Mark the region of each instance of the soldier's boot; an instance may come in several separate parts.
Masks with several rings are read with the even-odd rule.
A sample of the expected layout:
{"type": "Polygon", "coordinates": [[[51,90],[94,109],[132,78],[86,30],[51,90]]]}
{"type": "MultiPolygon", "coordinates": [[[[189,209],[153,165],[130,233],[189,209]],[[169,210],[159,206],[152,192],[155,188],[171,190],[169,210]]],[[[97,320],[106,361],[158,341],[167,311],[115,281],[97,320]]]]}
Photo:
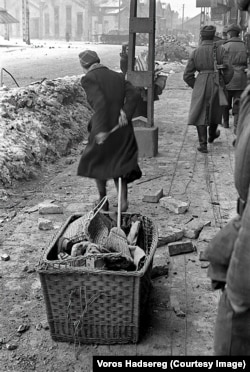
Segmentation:
{"type": "Polygon", "coordinates": [[[235,136],[237,132],[238,119],[239,115],[237,114],[235,114],[234,117],[234,132],[235,136]]]}
{"type": "Polygon", "coordinates": [[[208,142],[211,143],[220,136],[220,130],[217,129],[218,125],[210,125],[209,128],[209,135],[208,142]]]}
{"type": "Polygon", "coordinates": [[[207,153],[208,152],[207,147],[207,128],[204,124],[204,126],[196,126],[197,130],[199,142],[200,145],[199,146],[197,149],[199,151],[203,153],[207,153]]]}
{"type": "Polygon", "coordinates": [[[223,110],[223,127],[225,128],[229,128],[229,109],[227,105],[223,110]]]}
{"type": "Polygon", "coordinates": [[[237,97],[234,101],[233,113],[234,119],[234,132],[235,136],[237,132],[237,127],[238,123],[239,113],[240,99],[238,98],[237,97]]]}

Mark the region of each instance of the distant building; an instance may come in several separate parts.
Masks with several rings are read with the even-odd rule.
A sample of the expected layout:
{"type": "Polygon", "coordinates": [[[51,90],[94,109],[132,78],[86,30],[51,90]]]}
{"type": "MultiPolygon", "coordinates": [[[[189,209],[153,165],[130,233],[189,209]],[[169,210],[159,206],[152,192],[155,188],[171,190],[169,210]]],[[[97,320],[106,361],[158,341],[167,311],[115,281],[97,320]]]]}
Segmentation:
{"type": "MultiPolygon", "coordinates": [[[[24,34],[29,30],[30,39],[58,39],[82,41],[100,41],[101,34],[106,34],[113,31],[123,34],[128,34],[129,27],[130,5],[130,0],[30,0],[8,0],[6,3],[8,12],[18,19],[20,23],[9,25],[9,34],[10,38],[24,38],[24,34]],[[29,23],[26,22],[27,13],[25,13],[23,7],[25,3],[29,3],[28,14],[29,23]]],[[[178,12],[172,11],[169,3],[165,0],[156,0],[156,35],[168,34],[178,23],[178,12]]],[[[149,4],[150,0],[138,0],[138,17],[148,17],[149,4]]],[[[0,0],[0,6],[4,7],[4,0],[0,0]]]]}

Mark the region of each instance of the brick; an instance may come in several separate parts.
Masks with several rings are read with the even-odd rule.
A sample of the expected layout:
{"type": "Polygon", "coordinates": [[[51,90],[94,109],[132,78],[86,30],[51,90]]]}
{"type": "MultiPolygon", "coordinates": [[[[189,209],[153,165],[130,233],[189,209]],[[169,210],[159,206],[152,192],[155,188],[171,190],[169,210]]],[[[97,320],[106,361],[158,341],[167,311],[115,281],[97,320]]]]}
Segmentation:
{"type": "Polygon", "coordinates": [[[41,218],[38,221],[38,227],[40,230],[44,230],[44,231],[48,230],[52,230],[54,229],[53,224],[54,223],[50,220],[41,218]]]}
{"type": "Polygon", "coordinates": [[[204,223],[196,219],[195,219],[191,221],[190,222],[183,226],[184,233],[184,237],[191,239],[197,239],[200,233],[204,226],[204,223]]]}
{"type": "Polygon", "coordinates": [[[200,251],[199,256],[199,260],[202,261],[208,261],[208,259],[205,251],[200,251]]]}
{"type": "Polygon", "coordinates": [[[171,197],[165,197],[160,199],[160,205],[165,208],[177,214],[183,214],[188,210],[189,204],[185,202],[177,200],[171,197]]]}
{"type": "Polygon", "coordinates": [[[188,241],[184,242],[175,242],[168,244],[168,247],[170,256],[171,256],[188,253],[196,251],[195,250],[195,249],[192,242],[191,241],[188,241]]]}
{"type": "Polygon", "coordinates": [[[47,203],[43,203],[39,204],[39,214],[63,214],[63,211],[62,207],[55,204],[47,203]]]}
{"type": "Polygon", "coordinates": [[[162,247],[157,249],[154,255],[151,276],[152,279],[162,276],[167,276],[169,272],[169,263],[170,263],[168,250],[167,249],[166,247],[162,247]]]}
{"type": "Polygon", "coordinates": [[[161,198],[162,198],[163,194],[163,189],[158,189],[160,190],[150,192],[144,195],[143,197],[143,201],[145,202],[154,203],[158,203],[161,198]]]}
{"type": "Polygon", "coordinates": [[[198,242],[203,241],[204,241],[209,243],[220,230],[220,228],[216,227],[207,226],[203,228],[199,236],[198,242]]]}
{"type": "Polygon", "coordinates": [[[184,234],[183,229],[176,228],[171,226],[168,226],[165,221],[165,223],[158,223],[158,233],[159,237],[158,240],[158,247],[177,241],[182,239],[184,234]]]}
{"type": "Polygon", "coordinates": [[[10,256],[6,253],[2,253],[4,254],[1,254],[1,259],[2,261],[6,261],[10,260],[10,256]]]}

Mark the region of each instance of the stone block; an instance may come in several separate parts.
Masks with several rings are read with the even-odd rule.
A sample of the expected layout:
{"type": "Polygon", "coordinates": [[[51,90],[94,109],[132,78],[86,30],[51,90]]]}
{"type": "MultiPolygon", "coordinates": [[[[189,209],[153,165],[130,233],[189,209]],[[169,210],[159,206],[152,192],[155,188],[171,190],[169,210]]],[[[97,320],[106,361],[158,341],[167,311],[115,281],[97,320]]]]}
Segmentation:
{"type": "Polygon", "coordinates": [[[198,241],[200,242],[201,241],[210,242],[220,230],[220,228],[216,227],[207,226],[203,228],[199,236],[199,237],[198,241]]]}
{"type": "Polygon", "coordinates": [[[62,207],[55,204],[49,203],[42,203],[38,205],[39,214],[45,215],[43,214],[63,214],[63,210],[62,207]]]}
{"type": "Polygon", "coordinates": [[[163,194],[163,189],[158,189],[160,190],[154,191],[149,192],[143,196],[143,200],[144,202],[153,203],[158,203],[161,198],[162,198],[163,194]]]}
{"type": "Polygon", "coordinates": [[[170,196],[166,197],[164,197],[160,199],[160,205],[165,208],[177,214],[183,214],[188,210],[189,204],[185,202],[181,201],[175,199],[170,196]]]}
{"type": "Polygon", "coordinates": [[[135,127],[134,130],[135,135],[138,146],[138,149],[139,157],[155,157],[158,153],[158,127],[152,127],[148,128],[142,127],[135,127]]]}
{"type": "Polygon", "coordinates": [[[158,237],[159,235],[158,242],[158,247],[159,247],[166,244],[177,241],[182,239],[184,234],[183,229],[177,228],[170,226],[169,226],[165,223],[159,223],[158,221],[158,237]]]}
{"type": "Polygon", "coordinates": [[[6,253],[2,253],[1,256],[1,260],[4,261],[9,261],[10,260],[10,256],[6,253]]]}
{"type": "Polygon", "coordinates": [[[153,279],[156,278],[160,276],[167,276],[169,271],[169,265],[170,261],[169,258],[169,254],[166,246],[157,249],[154,255],[153,264],[151,275],[152,280],[153,279]]]}
{"type": "Polygon", "coordinates": [[[184,236],[185,237],[191,239],[197,239],[200,233],[204,226],[204,224],[202,221],[195,219],[191,221],[190,222],[183,226],[184,236]]]}
{"type": "Polygon", "coordinates": [[[49,230],[53,230],[54,226],[53,228],[53,222],[51,220],[40,218],[38,221],[38,228],[41,230],[45,230],[43,231],[49,230]]]}
{"type": "Polygon", "coordinates": [[[192,242],[191,241],[188,241],[184,242],[175,242],[168,244],[168,247],[170,256],[171,256],[188,253],[196,251],[195,250],[195,249],[192,242]]]}

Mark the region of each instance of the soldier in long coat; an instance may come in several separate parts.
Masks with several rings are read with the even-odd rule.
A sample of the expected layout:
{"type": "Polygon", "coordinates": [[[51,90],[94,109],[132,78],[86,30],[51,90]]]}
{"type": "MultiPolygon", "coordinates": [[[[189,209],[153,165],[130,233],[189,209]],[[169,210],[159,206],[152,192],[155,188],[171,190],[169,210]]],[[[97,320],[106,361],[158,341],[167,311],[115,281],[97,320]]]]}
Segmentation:
{"type": "Polygon", "coordinates": [[[250,111],[250,86],[248,86],[243,93],[241,97],[239,118],[235,152],[235,171],[234,175],[235,185],[239,196],[237,206],[237,210],[238,214],[213,238],[205,252],[207,260],[211,262],[207,273],[211,279],[213,288],[215,289],[222,289],[222,295],[219,302],[215,327],[214,342],[214,351],[215,355],[250,355],[250,244],[249,246],[250,238],[250,127],[249,123],[250,111]]]}
{"type": "Polygon", "coordinates": [[[220,105],[218,86],[215,82],[215,75],[214,62],[219,65],[224,64],[225,68],[221,76],[223,80],[221,83],[223,84],[231,79],[232,75],[232,70],[228,66],[226,55],[222,54],[221,47],[216,45],[213,41],[216,29],[214,26],[204,26],[201,30],[201,45],[192,52],[185,69],[183,77],[184,81],[193,89],[189,114],[188,124],[196,126],[200,145],[198,148],[199,152],[207,153],[207,141],[211,143],[220,136],[220,132],[217,128],[221,122],[223,109],[220,105]],[[207,140],[207,127],[209,127],[209,137],[207,140]]]}
{"type": "MultiPolygon", "coordinates": [[[[131,120],[138,101],[139,95],[135,87],[124,78],[123,74],[115,72],[100,64],[100,60],[96,52],[90,50],[86,50],[79,54],[80,63],[85,73],[80,82],[86,93],[88,101],[94,111],[88,127],[89,131],[88,143],[81,157],[78,168],[77,174],[84,177],[93,178],[96,180],[100,201],[106,194],[106,182],[110,179],[114,179],[116,187],[118,187],[118,178],[122,176],[122,198],[121,207],[122,211],[126,211],[128,207],[127,192],[127,184],[142,176],[138,163],[138,149],[131,120]],[[98,144],[96,136],[102,132],[106,133],[112,130],[119,123],[119,129],[110,134],[102,144],[98,144]]],[[[108,204],[103,209],[108,210],[108,204]]]]}
{"type": "MultiPolygon", "coordinates": [[[[210,262],[208,273],[211,280],[213,289],[223,290],[219,302],[216,320],[214,338],[214,354],[218,356],[250,356],[250,244],[249,246],[250,238],[250,127],[249,123],[250,111],[250,85],[248,85],[241,96],[240,101],[239,116],[235,152],[235,163],[234,180],[236,189],[238,193],[237,213],[235,217],[213,238],[205,252],[207,258],[210,262]]],[[[239,9],[250,13],[250,0],[237,0],[239,9]]]]}
{"type": "Polygon", "coordinates": [[[247,84],[247,78],[246,71],[248,63],[247,58],[247,52],[245,44],[239,36],[241,29],[237,24],[233,24],[228,27],[227,32],[229,36],[228,40],[223,44],[223,48],[227,53],[229,58],[229,62],[232,66],[234,70],[233,78],[231,80],[226,86],[229,105],[224,108],[224,127],[229,129],[229,111],[232,107],[232,113],[234,117],[234,133],[236,134],[237,125],[238,121],[239,107],[240,97],[247,84]]]}

